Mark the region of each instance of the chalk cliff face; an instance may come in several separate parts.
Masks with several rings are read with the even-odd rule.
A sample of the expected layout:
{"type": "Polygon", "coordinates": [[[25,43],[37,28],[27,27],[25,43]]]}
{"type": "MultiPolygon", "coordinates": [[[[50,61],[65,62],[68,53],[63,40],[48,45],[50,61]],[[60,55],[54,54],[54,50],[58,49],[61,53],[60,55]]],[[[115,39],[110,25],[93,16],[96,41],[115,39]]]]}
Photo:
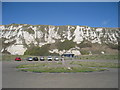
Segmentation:
{"type": "Polygon", "coordinates": [[[118,45],[118,40],[119,34],[118,36],[119,31],[118,28],[96,28],[85,26],[78,26],[80,25],[74,26],[70,25],[62,26],[42,25],[37,25],[19,24],[11,24],[9,25],[1,25],[0,27],[1,33],[0,37],[2,40],[2,48],[1,52],[7,52],[14,55],[16,54],[21,55],[23,55],[26,50],[28,50],[28,46],[29,48],[32,43],[32,45],[42,47],[43,45],[50,44],[54,45],[55,43],[60,42],[71,41],[76,44],[75,45],[75,46],[70,48],[69,50],[63,49],[65,50],[60,50],[56,47],[57,48],[51,49],[48,51],[51,53],[55,53],[62,54],[66,52],[70,53],[74,53],[75,55],[79,55],[81,54],[80,49],[81,48],[77,46],[83,42],[83,41],[87,41],[93,44],[96,43],[100,45],[106,44],[107,45],[111,44],[114,45],[118,45]]]}

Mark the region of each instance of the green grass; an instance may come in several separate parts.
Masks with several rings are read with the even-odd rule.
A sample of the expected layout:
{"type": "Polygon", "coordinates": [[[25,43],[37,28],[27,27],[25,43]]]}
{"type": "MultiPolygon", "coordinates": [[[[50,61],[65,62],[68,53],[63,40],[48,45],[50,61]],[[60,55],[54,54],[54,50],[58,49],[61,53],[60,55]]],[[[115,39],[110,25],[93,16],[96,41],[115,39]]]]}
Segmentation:
{"type": "Polygon", "coordinates": [[[59,72],[57,73],[65,72],[63,73],[67,72],[65,73],[70,72],[90,72],[97,71],[101,71],[108,70],[103,68],[116,68],[120,67],[117,63],[103,62],[105,63],[101,62],[90,62],[76,61],[72,61],[70,62],[65,62],[68,64],[64,66],[61,62],[57,63],[53,62],[55,63],[51,62],[37,63],[32,64],[20,65],[15,68],[17,68],[21,70],[22,71],[37,72],[45,72],[49,73],[53,72],[56,73],[59,72]],[[53,67],[51,67],[55,65],[60,65],[62,66],[57,66],[53,67]],[[71,65],[75,65],[76,66],[71,66],[71,65]],[[68,69],[69,66],[71,69],[68,69]]]}
{"type": "Polygon", "coordinates": [[[62,73],[75,72],[73,73],[78,72],[88,72],[99,71],[103,71],[107,69],[95,68],[81,67],[71,67],[71,70],[67,69],[69,68],[63,67],[53,67],[55,68],[51,67],[43,67],[41,68],[33,68],[25,69],[21,69],[21,71],[26,71],[33,72],[44,73],[42,72],[51,73],[62,73]]]}
{"type": "Polygon", "coordinates": [[[63,65],[62,66],[62,62],[57,62],[59,63],[53,62],[43,62],[31,64],[20,65],[15,68],[17,68],[21,70],[21,71],[25,71],[42,73],[42,72],[47,73],[63,73],[74,72],[72,73],[79,72],[90,72],[97,71],[101,71],[108,70],[103,68],[120,68],[120,64],[119,66],[118,63],[108,62],[101,62],[89,61],[91,62],[87,61],[89,62],[85,61],[71,61],[69,62],[64,62],[67,64],[63,65]],[[71,69],[68,69],[69,66],[71,69]]]}
{"type": "Polygon", "coordinates": [[[120,68],[120,64],[119,66],[118,63],[104,62],[87,62],[77,61],[73,61],[68,64],[76,65],[79,65],[85,67],[99,67],[97,68],[101,67],[114,68],[120,68]]]}
{"type": "Polygon", "coordinates": [[[41,67],[39,68],[51,65],[58,65],[63,64],[61,62],[57,63],[49,62],[48,63],[44,62],[45,63],[38,63],[30,64],[20,65],[15,68],[28,68],[41,67]]]}
{"type": "Polygon", "coordinates": [[[118,55],[80,55],[82,56],[78,56],[77,59],[78,59],[87,60],[85,59],[94,60],[118,60],[118,55]]]}

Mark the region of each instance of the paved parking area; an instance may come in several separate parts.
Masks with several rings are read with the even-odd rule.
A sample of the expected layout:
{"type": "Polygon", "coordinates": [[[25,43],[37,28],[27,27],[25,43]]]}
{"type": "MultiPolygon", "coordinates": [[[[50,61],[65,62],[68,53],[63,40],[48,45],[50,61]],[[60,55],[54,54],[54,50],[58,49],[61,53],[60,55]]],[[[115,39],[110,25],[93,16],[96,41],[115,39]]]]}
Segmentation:
{"type": "MultiPolygon", "coordinates": [[[[2,63],[3,70],[2,73],[2,87],[5,88],[118,88],[118,70],[116,69],[109,69],[109,71],[96,72],[82,73],[38,73],[26,72],[18,71],[15,67],[21,64],[34,63],[35,63],[34,61],[32,62],[23,61],[19,62],[11,61],[5,61],[3,62],[2,63]]],[[[40,63],[39,61],[38,63],[40,63]]]]}

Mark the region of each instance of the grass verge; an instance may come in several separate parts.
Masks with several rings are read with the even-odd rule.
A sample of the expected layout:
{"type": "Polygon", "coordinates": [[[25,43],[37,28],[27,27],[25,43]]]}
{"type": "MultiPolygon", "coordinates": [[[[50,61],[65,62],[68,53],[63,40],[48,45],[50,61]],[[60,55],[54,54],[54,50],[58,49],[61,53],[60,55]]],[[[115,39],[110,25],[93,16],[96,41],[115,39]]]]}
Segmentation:
{"type": "Polygon", "coordinates": [[[118,55],[82,55],[80,56],[79,56],[75,59],[87,60],[85,59],[92,60],[118,60],[118,55]]]}
{"type": "Polygon", "coordinates": [[[120,68],[120,65],[118,63],[104,62],[87,62],[75,61],[71,61],[73,62],[69,62],[69,64],[74,65],[78,65],[88,67],[101,67],[114,68],[120,68]]]}
{"type": "Polygon", "coordinates": [[[103,71],[107,69],[95,68],[81,67],[71,67],[71,69],[69,69],[66,67],[53,67],[55,68],[51,67],[42,67],[40,68],[33,68],[25,69],[21,69],[21,71],[27,71],[31,72],[44,73],[70,73],[83,72],[88,72],[99,71],[103,71]]]}
{"type": "Polygon", "coordinates": [[[106,62],[108,63],[103,62],[105,63],[101,62],[86,62],[76,61],[72,61],[70,62],[66,62],[66,65],[62,65],[62,63],[61,62],[57,63],[49,62],[45,63],[47,62],[41,63],[36,63],[32,64],[20,65],[16,67],[22,71],[36,72],[43,73],[41,72],[54,73],[60,73],[65,72],[63,73],[67,72],[65,73],[70,72],[75,72],[73,73],[78,72],[90,72],[97,71],[101,71],[108,70],[103,68],[116,68],[120,67],[117,63],[112,63],[108,62],[110,63],[106,62]],[[55,65],[61,65],[61,66],[52,67],[55,65]]]}
{"type": "Polygon", "coordinates": [[[62,63],[61,62],[57,63],[49,62],[46,63],[46,62],[42,63],[38,63],[30,64],[20,65],[15,68],[28,68],[41,67],[39,68],[48,66],[53,65],[61,65],[62,63]]]}

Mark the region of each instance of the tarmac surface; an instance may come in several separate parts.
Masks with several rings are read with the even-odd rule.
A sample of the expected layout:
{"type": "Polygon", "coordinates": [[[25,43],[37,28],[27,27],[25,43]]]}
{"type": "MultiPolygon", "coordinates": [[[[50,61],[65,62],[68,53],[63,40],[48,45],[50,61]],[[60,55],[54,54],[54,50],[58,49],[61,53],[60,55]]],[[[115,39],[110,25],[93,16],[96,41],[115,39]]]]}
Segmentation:
{"type": "MultiPolygon", "coordinates": [[[[19,61],[21,62],[13,61],[3,61],[2,64],[2,88],[118,88],[118,69],[116,68],[109,68],[109,71],[93,72],[86,72],[88,73],[83,72],[79,73],[42,73],[24,72],[20,71],[16,69],[16,65],[17,66],[21,64],[34,63],[36,63],[36,61],[28,62],[30,61],[19,61]]],[[[39,60],[38,64],[40,62],[39,60]]]]}

